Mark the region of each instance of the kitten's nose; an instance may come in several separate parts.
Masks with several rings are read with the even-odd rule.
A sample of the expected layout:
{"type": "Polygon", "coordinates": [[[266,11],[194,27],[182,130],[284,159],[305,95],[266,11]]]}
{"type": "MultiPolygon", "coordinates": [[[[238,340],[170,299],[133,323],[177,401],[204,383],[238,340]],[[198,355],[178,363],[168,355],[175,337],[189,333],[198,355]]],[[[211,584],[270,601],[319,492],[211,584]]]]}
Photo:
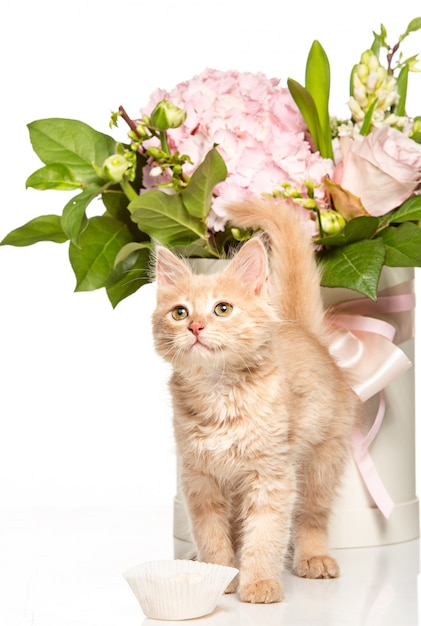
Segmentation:
{"type": "Polygon", "coordinates": [[[199,334],[204,328],[205,327],[203,323],[199,322],[191,322],[189,326],[189,330],[197,337],[199,334]]]}

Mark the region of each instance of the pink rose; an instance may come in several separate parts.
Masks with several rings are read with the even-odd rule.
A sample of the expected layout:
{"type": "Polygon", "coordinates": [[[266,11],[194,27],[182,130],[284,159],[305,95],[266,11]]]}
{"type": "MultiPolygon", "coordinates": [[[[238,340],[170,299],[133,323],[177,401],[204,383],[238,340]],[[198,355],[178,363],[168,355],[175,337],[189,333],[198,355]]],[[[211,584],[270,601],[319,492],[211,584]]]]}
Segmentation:
{"type": "Polygon", "coordinates": [[[342,190],[347,191],[361,200],[362,205],[369,214],[376,216],[380,216],[398,207],[408,198],[412,195],[421,182],[421,145],[406,136],[394,128],[384,126],[375,129],[367,136],[358,135],[353,139],[349,137],[341,137],[340,143],[343,159],[336,167],[333,176],[333,181],[341,186],[342,190]]]}

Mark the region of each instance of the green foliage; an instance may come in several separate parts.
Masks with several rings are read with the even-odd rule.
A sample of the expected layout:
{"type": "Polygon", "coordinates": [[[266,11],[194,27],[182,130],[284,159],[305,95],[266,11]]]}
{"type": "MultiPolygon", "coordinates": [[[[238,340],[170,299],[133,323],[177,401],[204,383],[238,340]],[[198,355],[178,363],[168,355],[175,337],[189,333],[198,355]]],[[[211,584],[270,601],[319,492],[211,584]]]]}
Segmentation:
{"type": "MultiPolygon", "coordinates": [[[[190,179],[185,172],[185,164],[192,164],[189,156],[170,150],[166,129],[179,127],[185,119],[185,112],[167,101],[160,101],[149,117],[132,121],[122,107],[112,115],[111,127],[121,118],[129,125],[128,144],[123,144],[77,120],[58,118],[38,120],[27,125],[32,146],[43,165],[27,178],[25,186],[38,190],[68,191],[74,194],[64,202],[61,215],[41,215],[6,234],[0,245],[26,246],[45,241],[60,243],[68,242],[70,262],[76,278],[76,291],[104,289],[113,307],[150,280],[150,254],[156,242],[175,249],[184,255],[208,258],[225,258],[232,244],[246,241],[253,233],[231,225],[221,232],[210,232],[207,222],[216,186],[227,178],[227,167],[216,146],[209,151],[202,163],[196,163],[190,179]],[[146,191],[143,184],[143,167],[152,161],[158,176],[164,171],[171,181],[146,191]]],[[[315,237],[316,257],[322,268],[322,286],[352,288],[375,301],[380,274],[384,266],[421,267],[421,195],[414,195],[397,208],[380,217],[368,216],[361,200],[332,181],[310,181],[303,181],[308,191],[304,199],[295,189],[297,202],[315,212],[319,225],[328,212],[342,216],[334,233],[315,237]],[[323,185],[328,202],[319,209],[314,191],[316,184],[323,185]],[[336,186],[336,201],[331,185],[336,186]]],[[[308,54],[304,86],[289,77],[288,88],[306,123],[316,149],[323,157],[333,160],[332,133],[336,136],[329,113],[330,67],[327,55],[321,44],[315,39],[308,54]]],[[[375,33],[371,50],[378,58],[383,48],[387,53],[389,74],[397,72],[396,89],[399,99],[390,112],[399,118],[405,116],[409,72],[417,71],[417,55],[403,60],[402,54],[392,69],[392,60],[403,40],[411,33],[421,29],[421,18],[414,18],[393,48],[388,45],[386,28],[381,24],[380,33],[375,33]]],[[[368,104],[360,118],[359,132],[363,135],[372,132],[378,100],[375,96],[368,104]]],[[[421,143],[421,117],[415,117],[410,136],[416,142],[421,143]]],[[[353,79],[359,65],[355,65],[351,74],[351,96],[354,89],[353,79]]],[[[285,198],[289,189],[285,181],[285,198]]]]}
{"type": "Polygon", "coordinates": [[[317,113],[320,130],[319,138],[320,150],[321,155],[327,158],[333,158],[329,110],[330,82],[330,65],[325,51],[319,42],[315,40],[312,45],[309,53],[306,68],[306,76],[305,85],[306,89],[311,95],[314,101],[317,113]]]}
{"type": "Polygon", "coordinates": [[[306,83],[304,87],[289,77],[287,82],[290,92],[302,114],[306,122],[316,148],[323,157],[333,159],[333,154],[329,112],[330,78],[330,67],[327,55],[319,42],[314,40],[308,56],[306,68],[306,83]]]}
{"type": "Polygon", "coordinates": [[[110,137],[96,131],[86,124],[75,120],[58,118],[52,118],[33,122],[28,125],[31,143],[35,152],[46,166],[64,167],[68,169],[79,183],[86,184],[97,181],[98,177],[94,165],[101,167],[106,158],[116,152],[116,142],[110,137]]]}
{"type": "Polygon", "coordinates": [[[400,42],[407,36],[412,32],[414,32],[421,29],[421,17],[417,17],[417,18],[412,19],[408,25],[406,31],[400,36],[399,40],[400,42]]]}
{"type": "Polygon", "coordinates": [[[381,240],[364,240],[323,251],[319,255],[322,271],[321,285],[328,287],[340,287],[353,289],[367,296],[373,300],[377,300],[377,287],[385,259],[385,248],[381,240]]]}
{"type": "Polygon", "coordinates": [[[71,170],[66,166],[62,164],[50,164],[38,170],[28,177],[26,183],[26,187],[31,187],[40,190],[54,189],[59,190],[69,190],[71,191],[83,187],[83,183],[75,178],[71,170]]]}
{"type": "Polygon", "coordinates": [[[398,116],[405,116],[406,112],[406,103],[408,83],[409,72],[409,68],[406,64],[400,72],[397,79],[397,84],[396,88],[399,95],[399,100],[397,104],[394,108],[394,113],[398,116]]]}
{"type": "Polygon", "coordinates": [[[125,225],[109,216],[98,216],[89,220],[86,227],[79,237],[79,245],[70,244],[69,253],[69,258],[77,280],[76,291],[87,291],[111,286],[122,277],[121,271],[117,271],[114,267],[115,258],[119,250],[131,240],[130,233],[125,225]]]}
{"type": "Polygon", "coordinates": [[[89,183],[81,193],[71,199],[65,206],[63,210],[61,222],[64,231],[68,237],[74,244],[78,245],[80,233],[83,231],[87,224],[86,209],[90,202],[101,193],[102,187],[95,183],[89,183]]]}
{"type": "Polygon", "coordinates": [[[54,215],[46,215],[35,218],[24,225],[15,229],[8,233],[0,243],[2,245],[9,245],[21,247],[31,245],[43,241],[49,241],[57,243],[62,243],[69,240],[62,227],[60,216],[54,215]]]}
{"type": "MultiPolygon", "coordinates": [[[[181,247],[187,252],[205,257],[216,257],[225,255],[223,249],[215,247],[214,241],[210,240],[206,222],[215,185],[224,180],[227,174],[225,163],[216,148],[211,149],[204,161],[197,167],[190,180],[185,180],[178,168],[174,179],[175,183],[172,191],[151,190],[142,192],[142,168],[147,158],[137,151],[142,142],[135,143],[136,155],[116,144],[112,138],[76,120],[54,118],[34,122],[28,125],[32,147],[45,165],[27,178],[27,186],[41,190],[80,191],[65,203],[61,215],[41,216],[12,231],[1,241],[0,245],[27,246],[42,241],[69,242],[69,257],[76,279],[76,291],[105,289],[113,307],[149,281],[149,255],[155,241],[170,247],[181,247]],[[111,180],[105,163],[122,152],[129,161],[136,163],[135,176],[123,175],[119,181],[111,180]],[[88,217],[87,208],[97,199],[102,200],[94,205],[102,207],[102,214],[88,217]]],[[[161,149],[160,163],[175,169],[186,157],[173,157],[161,149]]],[[[144,139],[151,137],[145,133],[144,139]]]]}
{"type": "Polygon", "coordinates": [[[421,267],[421,230],[417,225],[410,222],[405,222],[398,226],[385,229],[379,235],[383,241],[385,246],[386,252],[385,264],[389,266],[400,267],[421,267]]]}
{"type": "Polygon", "coordinates": [[[142,286],[150,281],[150,268],[149,251],[147,248],[139,249],[137,254],[131,255],[119,268],[120,278],[105,288],[109,299],[114,308],[120,301],[136,292],[142,286]]]}
{"type": "Polygon", "coordinates": [[[152,190],[139,195],[129,206],[133,220],[137,223],[139,230],[148,234],[151,239],[159,241],[163,245],[170,247],[188,244],[199,237],[206,238],[206,227],[205,223],[190,215],[185,206],[180,195],[170,195],[160,190],[152,190]]]}
{"type": "Polygon", "coordinates": [[[349,221],[341,232],[321,238],[319,237],[315,239],[315,244],[327,247],[325,248],[346,246],[348,244],[367,239],[371,239],[378,229],[380,222],[379,218],[371,216],[360,216],[349,221]]]}
{"type": "Polygon", "coordinates": [[[321,151],[321,142],[320,138],[321,132],[321,128],[315,103],[313,98],[309,91],[296,81],[290,78],[289,77],[287,83],[290,92],[302,114],[312,137],[316,150],[321,151]]]}
{"type": "Polygon", "coordinates": [[[227,175],[227,169],[225,164],[216,147],[209,151],[202,164],[196,169],[191,178],[187,187],[181,193],[183,203],[190,215],[204,221],[210,211],[214,187],[225,179],[227,175]]]}
{"type": "Polygon", "coordinates": [[[386,224],[396,223],[400,223],[408,221],[421,221],[421,195],[417,195],[407,199],[399,208],[390,212],[381,218],[386,224]]]}

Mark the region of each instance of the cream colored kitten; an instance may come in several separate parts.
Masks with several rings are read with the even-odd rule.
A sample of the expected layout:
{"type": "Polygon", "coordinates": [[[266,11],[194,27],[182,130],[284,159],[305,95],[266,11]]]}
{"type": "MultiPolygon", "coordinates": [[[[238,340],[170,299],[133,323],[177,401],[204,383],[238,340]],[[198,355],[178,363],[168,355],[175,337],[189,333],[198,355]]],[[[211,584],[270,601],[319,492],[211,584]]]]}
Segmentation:
{"type": "Polygon", "coordinates": [[[259,237],[246,242],[224,270],[214,275],[194,275],[185,262],[163,247],[156,248],[157,306],[153,316],[153,331],[157,352],[173,364],[173,373],[170,385],[173,400],[175,437],[181,468],[181,482],[199,560],[239,567],[238,590],[240,600],[248,602],[278,602],[284,597],[279,575],[290,543],[293,547],[293,571],[300,576],[311,578],[329,578],[339,576],[338,563],[329,555],[327,531],[332,501],[349,453],[352,426],[359,415],[360,404],[345,375],[327,351],[328,336],[320,291],[320,281],[312,246],[295,211],[276,200],[264,199],[230,207],[228,212],[236,226],[261,227],[269,236],[270,272],[267,251],[259,237]]]}

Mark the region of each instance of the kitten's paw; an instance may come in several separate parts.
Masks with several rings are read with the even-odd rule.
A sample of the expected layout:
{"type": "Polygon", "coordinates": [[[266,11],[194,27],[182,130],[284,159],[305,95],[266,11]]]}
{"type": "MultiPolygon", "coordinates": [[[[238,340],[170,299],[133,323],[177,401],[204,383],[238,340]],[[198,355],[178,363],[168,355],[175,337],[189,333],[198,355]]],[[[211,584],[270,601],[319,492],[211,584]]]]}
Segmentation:
{"type": "Polygon", "coordinates": [[[338,564],[336,560],[329,556],[315,556],[308,559],[303,559],[294,564],[293,572],[298,576],[313,579],[327,579],[339,577],[340,573],[338,564]]]}
{"type": "Polygon", "coordinates": [[[281,583],[275,579],[261,579],[240,587],[239,592],[239,597],[242,602],[257,603],[273,603],[282,601],[284,597],[283,589],[281,583]]]}

